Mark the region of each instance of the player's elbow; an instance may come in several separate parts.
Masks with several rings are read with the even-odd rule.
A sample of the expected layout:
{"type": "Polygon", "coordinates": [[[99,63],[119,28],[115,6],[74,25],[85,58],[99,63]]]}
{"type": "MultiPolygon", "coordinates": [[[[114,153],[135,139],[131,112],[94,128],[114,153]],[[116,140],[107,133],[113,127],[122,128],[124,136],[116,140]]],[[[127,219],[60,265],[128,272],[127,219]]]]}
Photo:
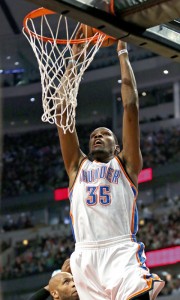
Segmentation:
{"type": "Polygon", "coordinates": [[[138,120],[139,110],[139,106],[137,102],[133,101],[130,100],[123,104],[124,113],[130,118],[134,119],[135,115],[136,116],[138,120]]]}
{"type": "Polygon", "coordinates": [[[134,111],[138,111],[139,109],[139,104],[138,95],[137,97],[136,93],[126,93],[126,95],[127,96],[123,97],[122,102],[123,100],[123,105],[124,109],[131,111],[134,110],[134,111]]]}

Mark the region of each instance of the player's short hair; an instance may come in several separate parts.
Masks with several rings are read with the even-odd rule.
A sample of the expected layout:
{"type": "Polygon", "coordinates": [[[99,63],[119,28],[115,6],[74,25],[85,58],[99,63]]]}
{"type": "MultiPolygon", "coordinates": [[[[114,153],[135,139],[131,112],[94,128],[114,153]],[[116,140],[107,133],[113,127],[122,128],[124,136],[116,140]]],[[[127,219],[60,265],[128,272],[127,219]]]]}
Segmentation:
{"type": "Polygon", "coordinates": [[[112,132],[115,142],[116,145],[119,145],[118,139],[117,139],[116,135],[112,132]]]}

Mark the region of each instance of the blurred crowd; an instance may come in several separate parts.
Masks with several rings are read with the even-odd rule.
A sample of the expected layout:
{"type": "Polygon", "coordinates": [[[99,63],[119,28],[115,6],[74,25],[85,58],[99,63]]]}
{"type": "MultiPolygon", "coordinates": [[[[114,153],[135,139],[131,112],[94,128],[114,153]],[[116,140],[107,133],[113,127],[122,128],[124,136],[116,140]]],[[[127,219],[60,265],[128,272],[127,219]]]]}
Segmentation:
{"type": "MultiPolygon", "coordinates": [[[[180,196],[174,196],[173,198],[169,198],[165,197],[155,200],[148,204],[144,205],[144,202],[140,200],[137,201],[139,217],[139,231],[137,237],[137,239],[144,242],[146,246],[146,250],[152,250],[179,244],[180,246],[180,223],[178,222],[180,218],[180,196]]],[[[5,215],[1,223],[0,229],[2,233],[19,230],[31,228],[36,228],[39,226],[51,226],[61,225],[70,226],[69,209],[70,211],[68,200],[66,205],[60,207],[60,209],[58,212],[58,219],[53,217],[46,218],[46,223],[42,216],[40,218],[34,214],[29,212],[25,212],[13,215],[5,215]]],[[[2,249],[8,247],[1,247],[1,251],[2,249]]],[[[57,211],[57,207],[53,209],[57,211]]],[[[10,245],[8,241],[9,247],[10,245]]]]}
{"type": "MultiPolygon", "coordinates": [[[[37,193],[48,190],[53,190],[59,187],[67,187],[68,183],[68,179],[64,167],[60,150],[58,137],[56,129],[49,129],[51,130],[37,131],[16,135],[5,135],[3,149],[3,163],[2,186],[2,196],[3,198],[37,192],[37,193]]],[[[179,142],[180,128],[175,127],[168,129],[162,129],[158,131],[144,132],[141,133],[141,147],[144,163],[144,167],[150,167],[155,168],[159,165],[163,165],[167,163],[172,163],[180,160],[180,151],[179,142]]],[[[79,137],[82,150],[87,154],[88,154],[89,133],[96,127],[95,125],[85,126],[82,125],[77,127],[79,137]]]]}
{"type": "MultiPolygon", "coordinates": [[[[51,271],[59,268],[67,256],[68,258],[74,249],[74,242],[73,237],[68,235],[69,236],[60,237],[56,236],[52,237],[38,237],[33,240],[29,240],[25,245],[21,241],[17,242],[13,250],[15,260],[10,260],[2,270],[2,279],[7,279],[20,277],[51,271]]],[[[143,204],[138,207],[139,211],[139,231],[137,235],[137,241],[142,241],[146,247],[146,251],[172,246],[180,244],[180,226],[179,221],[180,217],[179,208],[179,197],[175,197],[171,199],[164,198],[156,201],[152,204],[144,207],[143,204]],[[158,212],[156,205],[160,206],[158,212]],[[162,207],[167,212],[163,213],[162,207]]],[[[7,241],[5,251],[8,247],[12,247],[10,241],[7,241]]],[[[71,225],[65,224],[66,228],[71,225]]]]}
{"type": "Polygon", "coordinates": [[[20,230],[24,229],[31,228],[34,226],[33,223],[31,216],[29,213],[21,213],[17,215],[19,216],[6,215],[6,217],[1,222],[1,231],[4,232],[12,231],[16,230],[20,230]]]}
{"type": "Polygon", "coordinates": [[[137,236],[137,240],[141,241],[146,245],[146,250],[153,250],[170,246],[176,245],[180,245],[180,225],[179,221],[180,217],[180,197],[175,197],[171,203],[170,199],[165,198],[161,201],[157,200],[155,201],[156,205],[153,204],[148,206],[144,206],[138,207],[139,215],[139,230],[137,236]]]}
{"type": "Polygon", "coordinates": [[[153,131],[149,132],[142,132],[141,141],[141,147],[144,165],[144,167],[154,167],[154,168],[158,165],[163,165],[169,163],[173,163],[177,161],[180,161],[180,128],[176,127],[172,127],[172,128],[164,130],[160,130],[156,132],[153,131]]]}
{"type": "MultiPolygon", "coordinates": [[[[55,270],[59,269],[62,265],[65,259],[69,258],[74,249],[74,243],[71,237],[67,237],[63,239],[56,236],[55,237],[37,238],[35,240],[29,241],[28,245],[24,246],[20,243],[16,245],[15,252],[16,257],[13,264],[8,264],[3,268],[1,270],[1,279],[5,280],[17,278],[21,278],[32,275],[39,274],[46,272],[52,272],[55,270]]],[[[161,291],[160,295],[175,295],[180,293],[180,280],[179,275],[164,271],[159,271],[158,275],[164,280],[166,284],[164,289],[161,291]]]]}
{"type": "Polygon", "coordinates": [[[177,298],[174,299],[179,299],[180,291],[180,277],[179,275],[171,274],[171,272],[163,271],[161,272],[158,273],[158,274],[165,282],[165,286],[161,291],[159,295],[160,296],[164,296],[177,295],[177,298]]]}
{"type": "Polygon", "coordinates": [[[47,272],[55,270],[60,268],[66,258],[69,258],[74,249],[74,242],[72,237],[61,238],[57,236],[52,237],[37,237],[36,239],[28,241],[28,243],[24,246],[21,241],[17,243],[14,249],[14,255],[15,259],[13,263],[9,262],[2,268],[1,272],[1,276],[2,280],[16,278],[47,272]]]}

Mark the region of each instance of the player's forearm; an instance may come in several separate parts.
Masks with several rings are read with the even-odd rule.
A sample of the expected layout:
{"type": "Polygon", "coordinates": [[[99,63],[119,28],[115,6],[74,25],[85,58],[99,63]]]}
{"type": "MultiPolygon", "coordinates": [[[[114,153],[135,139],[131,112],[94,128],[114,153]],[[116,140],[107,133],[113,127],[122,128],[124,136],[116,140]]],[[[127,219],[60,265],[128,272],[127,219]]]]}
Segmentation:
{"type": "Polygon", "coordinates": [[[71,104],[69,99],[70,95],[70,91],[72,94],[72,90],[74,87],[75,81],[75,77],[77,74],[77,69],[73,61],[69,61],[65,72],[61,80],[61,86],[57,94],[56,116],[57,124],[62,124],[65,126],[67,118],[68,113],[71,109],[71,104]]]}
{"type": "Polygon", "coordinates": [[[68,65],[67,66],[66,70],[61,80],[61,85],[57,93],[57,97],[59,97],[60,102],[62,106],[62,107],[58,106],[58,100],[57,103],[57,111],[59,110],[63,111],[62,110],[64,106],[65,108],[66,104],[65,98],[67,98],[68,94],[69,87],[68,87],[71,83],[71,82],[75,81],[74,79],[77,74],[77,71],[76,66],[75,66],[73,61],[69,61],[68,65]],[[63,102],[64,100],[64,104],[62,104],[63,102]]]}
{"type": "Polygon", "coordinates": [[[43,288],[39,290],[31,296],[28,300],[45,300],[50,296],[50,292],[45,288],[47,287],[43,288]]]}
{"type": "MultiPolygon", "coordinates": [[[[70,116],[74,115],[75,111],[74,112],[74,107],[71,102],[76,102],[77,91],[79,86],[78,87],[79,82],[77,74],[78,72],[78,67],[80,63],[84,59],[84,55],[82,55],[82,45],[80,44],[73,44],[69,61],[66,67],[65,73],[61,79],[61,85],[57,94],[57,106],[56,104],[57,123],[62,125],[66,127],[66,123],[68,120],[68,125],[71,120],[69,120],[69,114],[71,115],[70,116]],[[58,100],[59,98],[59,102],[58,104],[58,100]]],[[[76,33],[75,39],[79,39],[83,37],[82,27],[80,26],[76,33]]],[[[74,125],[73,123],[72,126],[74,125]]]]}
{"type": "Polygon", "coordinates": [[[121,92],[123,104],[124,107],[127,107],[128,105],[132,106],[133,104],[138,107],[138,95],[136,82],[135,78],[134,73],[129,60],[128,53],[124,53],[119,56],[119,57],[121,73],[121,81],[122,79],[121,88],[121,92]]]}

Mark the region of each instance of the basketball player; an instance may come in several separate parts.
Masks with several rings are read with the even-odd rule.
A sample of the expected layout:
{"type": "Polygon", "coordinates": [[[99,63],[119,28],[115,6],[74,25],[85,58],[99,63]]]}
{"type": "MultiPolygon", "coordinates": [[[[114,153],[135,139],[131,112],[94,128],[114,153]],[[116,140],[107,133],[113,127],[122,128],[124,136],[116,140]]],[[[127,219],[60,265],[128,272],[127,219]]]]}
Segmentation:
{"type": "Polygon", "coordinates": [[[49,282],[49,289],[50,293],[54,300],[78,300],[79,298],[74,282],[73,277],[70,273],[65,272],[61,272],[52,277],[49,282]]]}
{"type": "Polygon", "coordinates": [[[66,272],[60,272],[62,273],[58,273],[50,279],[49,284],[43,288],[39,290],[28,299],[31,300],[45,300],[51,295],[54,300],[79,300],[79,298],[74,282],[73,278],[71,274],[66,272]]]}
{"type": "Polygon", "coordinates": [[[79,300],[79,298],[75,286],[71,272],[69,263],[69,259],[67,259],[64,263],[61,269],[61,273],[59,269],[53,273],[48,285],[43,288],[42,288],[32,295],[29,299],[30,300],[46,300],[50,295],[52,296],[54,300],[79,300]]]}
{"type": "MultiPolygon", "coordinates": [[[[138,190],[138,175],[142,168],[142,158],[140,148],[139,120],[138,115],[139,108],[137,87],[132,68],[129,61],[127,47],[124,42],[118,40],[117,49],[120,65],[122,82],[121,86],[122,104],[124,109],[122,123],[122,140],[123,148],[120,149],[116,138],[112,131],[104,127],[97,128],[90,134],[89,149],[89,156],[85,155],[80,148],[76,131],[64,133],[58,126],[58,131],[63,159],[69,179],[69,196],[71,204],[71,217],[76,241],[75,250],[71,257],[71,268],[77,290],[81,300],[96,300],[113,299],[120,300],[139,299],[154,300],[165,283],[156,275],[150,274],[145,264],[144,244],[136,242],[136,235],[138,224],[136,201],[138,190]]],[[[81,52],[81,45],[73,45],[72,49],[75,58],[81,52]]],[[[69,77],[74,76],[70,68],[73,61],[71,60],[66,72],[69,77]]],[[[78,30],[77,38],[82,37],[81,29],[78,30]]],[[[66,121],[66,115],[64,115],[64,124],[66,121]]],[[[62,95],[64,90],[59,90],[62,95]]]]}

